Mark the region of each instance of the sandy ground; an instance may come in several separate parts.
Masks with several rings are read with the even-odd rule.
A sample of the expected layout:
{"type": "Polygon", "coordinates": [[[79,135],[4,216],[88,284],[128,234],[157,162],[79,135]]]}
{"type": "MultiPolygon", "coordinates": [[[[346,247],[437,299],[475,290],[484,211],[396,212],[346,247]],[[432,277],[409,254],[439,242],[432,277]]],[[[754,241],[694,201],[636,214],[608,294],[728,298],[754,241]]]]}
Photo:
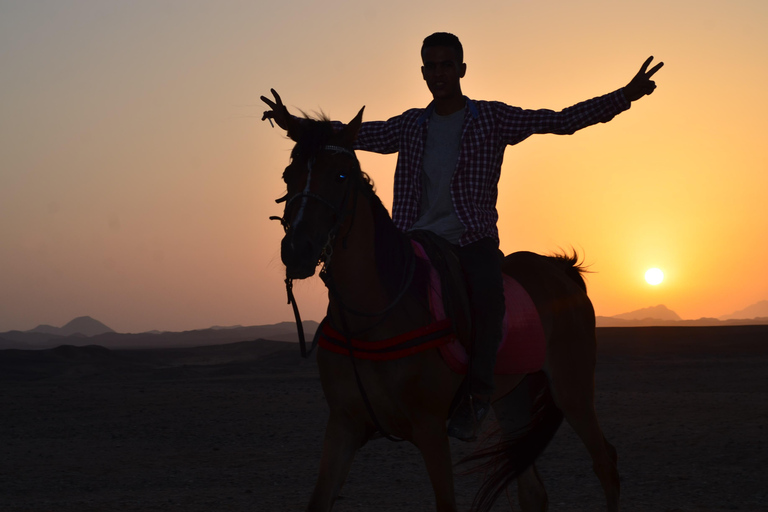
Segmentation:
{"type": "MultiPolygon", "coordinates": [[[[112,351],[92,347],[55,349],[50,351],[0,351],[0,512],[92,511],[303,511],[315,480],[327,410],[314,361],[301,359],[294,344],[257,341],[217,347],[147,351],[112,351]]],[[[599,330],[600,351],[597,375],[597,408],[605,433],[619,451],[623,511],[685,511],[768,510],[768,328],[632,328],[599,330]]],[[[367,444],[359,453],[335,511],[423,511],[435,509],[431,489],[418,452],[409,444],[380,440],[367,444]]],[[[602,493],[585,449],[566,423],[538,463],[554,511],[602,511],[602,493]]],[[[457,500],[466,511],[478,484],[475,476],[457,476],[457,500]]],[[[457,441],[453,446],[456,460],[470,448],[457,441]]],[[[503,497],[493,510],[511,510],[503,497]]]]}

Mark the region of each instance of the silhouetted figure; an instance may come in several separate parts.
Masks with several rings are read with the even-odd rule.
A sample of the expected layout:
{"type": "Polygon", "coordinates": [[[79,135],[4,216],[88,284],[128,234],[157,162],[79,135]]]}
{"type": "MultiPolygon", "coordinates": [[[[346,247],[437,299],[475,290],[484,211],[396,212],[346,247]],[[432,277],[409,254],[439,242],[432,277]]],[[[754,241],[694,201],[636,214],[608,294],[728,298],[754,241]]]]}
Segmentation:
{"type": "MultiPolygon", "coordinates": [[[[593,124],[610,121],[616,115],[630,108],[630,103],[652,93],[656,86],[651,78],[664,64],[660,63],[647,70],[654,57],[649,57],[632,80],[624,87],[606,95],[582,102],[558,112],[544,109],[526,110],[499,102],[472,100],[462,94],[461,81],[468,69],[463,60],[463,48],[456,35],[439,32],[426,37],[421,48],[422,75],[434,99],[426,108],[411,109],[388,120],[362,123],[354,148],[384,154],[397,152],[392,217],[401,231],[427,230],[455,245],[467,283],[472,312],[472,349],[468,390],[449,421],[448,434],[461,440],[473,440],[489,409],[494,390],[493,373],[497,348],[502,338],[504,301],[496,207],[501,166],[506,146],[516,144],[537,133],[571,134],[593,124]]],[[[272,90],[274,101],[264,96],[260,97],[272,110],[264,112],[263,119],[274,119],[281,128],[288,130],[288,112],[276,91],[272,90]]]]}

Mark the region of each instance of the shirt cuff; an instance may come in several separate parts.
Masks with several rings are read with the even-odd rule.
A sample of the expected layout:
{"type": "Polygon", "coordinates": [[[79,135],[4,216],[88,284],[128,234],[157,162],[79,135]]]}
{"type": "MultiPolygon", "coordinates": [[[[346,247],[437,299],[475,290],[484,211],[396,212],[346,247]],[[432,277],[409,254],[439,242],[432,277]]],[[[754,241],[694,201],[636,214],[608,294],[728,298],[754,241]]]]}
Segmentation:
{"type": "Polygon", "coordinates": [[[629,109],[631,107],[631,103],[626,97],[624,93],[624,88],[621,88],[608,95],[611,96],[612,102],[618,109],[619,113],[629,109]]]}

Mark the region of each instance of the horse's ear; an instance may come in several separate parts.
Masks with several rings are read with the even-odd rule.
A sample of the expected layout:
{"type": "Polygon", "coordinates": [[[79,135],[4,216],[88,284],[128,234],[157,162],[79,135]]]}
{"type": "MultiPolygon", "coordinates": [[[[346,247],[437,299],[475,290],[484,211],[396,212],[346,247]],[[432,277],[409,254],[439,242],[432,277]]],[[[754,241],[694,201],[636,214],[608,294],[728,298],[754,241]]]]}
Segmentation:
{"type": "Polygon", "coordinates": [[[342,133],[342,139],[344,144],[351,147],[355,141],[357,137],[360,127],[362,123],[363,113],[365,106],[363,106],[353,120],[348,123],[345,127],[342,133]]]}

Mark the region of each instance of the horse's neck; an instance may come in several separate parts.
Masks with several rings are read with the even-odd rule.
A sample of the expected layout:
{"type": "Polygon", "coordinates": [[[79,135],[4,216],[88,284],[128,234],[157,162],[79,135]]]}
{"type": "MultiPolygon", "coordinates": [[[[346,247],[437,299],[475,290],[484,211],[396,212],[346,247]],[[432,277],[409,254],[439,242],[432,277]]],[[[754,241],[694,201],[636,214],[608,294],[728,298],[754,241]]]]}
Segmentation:
{"type": "Polygon", "coordinates": [[[351,331],[360,331],[380,322],[381,317],[371,317],[364,315],[355,315],[352,311],[370,314],[378,313],[388,308],[396,298],[388,293],[384,280],[392,276],[381,276],[377,258],[385,257],[377,249],[377,237],[386,236],[384,240],[379,239],[379,244],[394,244],[395,261],[387,262],[399,266],[402,260],[402,269],[395,269],[399,274],[395,280],[399,280],[406,271],[404,258],[396,257],[404,242],[403,235],[393,226],[385,226],[384,233],[376,231],[383,226],[377,224],[372,199],[361,192],[356,203],[354,215],[340,230],[334,246],[332,260],[328,270],[334,290],[331,289],[329,309],[333,323],[343,328],[345,322],[351,331]]]}
{"type": "Polygon", "coordinates": [[[361,311],[372,312],[382,307],[386,299],[385,289],[377,270],[375,257],[376,243],[375,222],[369,199],[359,192],[354,212],[340,228],[334,244],[332,259],[328,269],[333,288],[330,301],[338,300],[361,311]]]}

